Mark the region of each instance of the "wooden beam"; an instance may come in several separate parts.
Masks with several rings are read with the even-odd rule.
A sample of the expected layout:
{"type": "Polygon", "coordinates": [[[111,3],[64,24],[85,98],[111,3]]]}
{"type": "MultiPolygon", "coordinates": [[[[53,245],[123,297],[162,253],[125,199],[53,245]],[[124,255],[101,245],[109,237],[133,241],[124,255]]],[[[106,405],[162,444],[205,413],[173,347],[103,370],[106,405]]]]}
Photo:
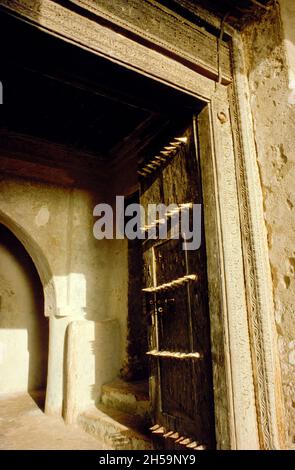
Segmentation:
{"type": "Polygon", "coordinates": [[[207,77],[217,79],[219,64],[221,64],[223,83],[229,83],[231,79],[231,67],[229,45],[222,40],[220,54],[218,58],[218,38],[168,9],[151,0],[118,0],[114,2],[103,0],[96,2],[85,0],[72,0],[67,8],[51,0],[43,0],[39,4],[33,3],[29,0],[0,0],[0,6],[16,14],[53,34],[103,55],[123,60],[122,48],[133,54],[128,45],[127,39],[159,52],[162,56],[167,56],[207,77]]]}

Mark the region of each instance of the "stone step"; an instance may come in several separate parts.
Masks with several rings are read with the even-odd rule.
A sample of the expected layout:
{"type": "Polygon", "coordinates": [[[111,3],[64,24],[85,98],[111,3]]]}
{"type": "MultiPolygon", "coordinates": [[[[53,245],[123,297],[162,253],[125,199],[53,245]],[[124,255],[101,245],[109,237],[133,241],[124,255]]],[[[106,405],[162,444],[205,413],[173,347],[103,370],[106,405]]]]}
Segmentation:
{"type": "Polygon", "coordinates": [[[101,401],[103,405],[110,407],[131,415],[142,418],[144,424],[148,427],[150,420],[150,406],[148,388],[148,382],[141,381],[139,382],[126,382],[120,379],[117,379],[110,383],[103,385],[101,401]]]}
{"type": "Polygon", "coordinates": [[[130,415],[121,411],[101,404],[101,405],[95,407],[93,406],[79,415],[78,420],[78,424],[87,432],[101,441],[108,450],[148,450],[153,448],[150,440],[146,433],[147,429],[142,427],[142,418],[130,415]]]}

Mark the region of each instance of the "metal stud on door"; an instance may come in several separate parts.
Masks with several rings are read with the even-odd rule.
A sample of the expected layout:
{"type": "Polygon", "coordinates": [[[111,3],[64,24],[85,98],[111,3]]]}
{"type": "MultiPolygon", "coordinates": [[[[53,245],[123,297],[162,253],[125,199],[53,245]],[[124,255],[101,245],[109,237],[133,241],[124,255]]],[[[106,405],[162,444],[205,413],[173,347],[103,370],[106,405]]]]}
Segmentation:
{"type": "MultiPolygon", "coordinates": [[[[205,239],[198,250],[187,250],[185,241],[181,232],[176,237],[175,230],[169,229],[167,239],[161,240],[157,237],[143,241],[144,273],[145,286],[143,290],[149,326],[149,349],[147,353],[150,358],[150,391],[154,424],[151,431],[159,448],[187,448],[200,450],[214,447],[214,428],[212,374],[210,346],[210,330],[207,295],[206,258],[205,239]]],[[[194,120],[187,128],[181,137],[169,140],[164,150],[158,152],[159,158],[153,169],[146,162],[139,171],[142,176],[140,201],[147,212],[149,204],[177,204],[174,214],[184,208],[190,212],[189,216],[191,222],[193,204],[202,203],[202,196],[194,120]]],[[[159,226],[159,220],[155,220],[144,230],[159,226]]]]}

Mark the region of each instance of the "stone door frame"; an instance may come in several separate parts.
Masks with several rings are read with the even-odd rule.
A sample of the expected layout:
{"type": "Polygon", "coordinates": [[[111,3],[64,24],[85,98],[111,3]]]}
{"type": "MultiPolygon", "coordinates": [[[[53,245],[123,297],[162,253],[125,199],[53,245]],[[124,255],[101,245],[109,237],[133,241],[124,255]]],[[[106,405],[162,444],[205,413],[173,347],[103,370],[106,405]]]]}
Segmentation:
{"type": "Polygon", "coordinates": [[[216,35],[204,30],[204,15],[195,7],[196,22],[185,20],[152,0],[124,0],[108,1],[72,0],[71,9],[51,0],[15,0],[0,0],[0,7],[54,35],[153,79],[178,89],[204,103],[205,107],[199,116],[198,129],[201,138],[200,153],[202,173],[208,265],[208,271],[217,445],[222,449],[277,449],[283,447],[282,408],[280,376],[276,346],[271,279],[261,191],[251,117],[248,85],[244,69],[243,47],[238,33],[227,31],[227,40],[223,41],[217,36],[221,26],[213,15],[205,17],[206,24],[216,29],[216,35]]]}

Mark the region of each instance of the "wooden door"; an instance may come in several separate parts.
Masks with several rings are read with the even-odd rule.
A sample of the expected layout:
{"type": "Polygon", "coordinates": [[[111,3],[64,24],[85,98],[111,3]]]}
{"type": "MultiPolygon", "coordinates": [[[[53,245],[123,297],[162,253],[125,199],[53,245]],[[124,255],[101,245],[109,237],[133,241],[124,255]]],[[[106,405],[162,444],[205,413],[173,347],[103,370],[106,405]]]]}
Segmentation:
{"type": "MultiPolygon", "coordinates": [[[[178,239],[174,228],[170,229],[168,220],[168,233],[166,239],[155,238],[143,240],[144,287],[143,292],[145,313],[147,317],[150,366],[150,390],[153,424],[151,429],[159,448],[189,448],[202,449],[214,447],[214,425],[209,314],[208,310],[205,239],[203,229],[201,245],[198,250],[187,250],[180,230],[178,239]]],[[[140,168],[141,180],[140,202],[147,214],[149,204],[177,204],[178,208],[183,207],[190,211],[190,220],[192,224],[192,204],[202,204],[200,169],[198,160],[196,122],[194,118],[181,135],[169,138],[166,146],[140,168]]],[[[158,224],[157,217],[154,226],[158,224]]]]}

